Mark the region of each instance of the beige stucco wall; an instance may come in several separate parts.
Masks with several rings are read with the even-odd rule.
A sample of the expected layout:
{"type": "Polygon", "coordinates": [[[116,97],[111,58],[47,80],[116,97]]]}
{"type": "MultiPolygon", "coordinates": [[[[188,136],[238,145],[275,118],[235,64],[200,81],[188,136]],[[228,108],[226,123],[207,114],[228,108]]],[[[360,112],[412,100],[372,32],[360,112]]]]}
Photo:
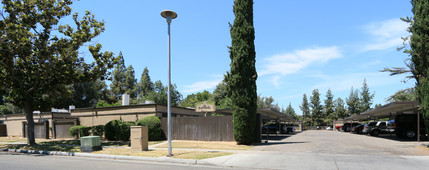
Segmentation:
{"type": "Polygon", "coordinates": [[[20,120],[12,120],[8,121],[4,121],[4,124],[6,124],[7,131],[7,135],[10,136],[23,136],[22,131],[22,122],[24,121],[20,120]]]}
{"type": "Polygon", "coordinates": [[[156,112],[156,107],[153,106],[155,105],[150,105],[148,106],[143,106],[135,108],[125,107],[106,108],[96,109],[80,109],[72,110],[71,116],[80,116],[99,115],[103,115],[122,114],[141,113],[147,113],[156,112]],[[105,109],[110,109],[108,110],[105,109]]]}
{"type": "Polygon", "coordinates": [[[132,121],[137,121],[145,117],[149,116],[153,116],[156,114],[154,113],[151,113],[147,114],[136,114],[118,115],[104,115],[85,117],[80,117],[79,120],[81,125],[88,126],[104,125],[113,120],[121,120],[125,122],[132,121]]]}

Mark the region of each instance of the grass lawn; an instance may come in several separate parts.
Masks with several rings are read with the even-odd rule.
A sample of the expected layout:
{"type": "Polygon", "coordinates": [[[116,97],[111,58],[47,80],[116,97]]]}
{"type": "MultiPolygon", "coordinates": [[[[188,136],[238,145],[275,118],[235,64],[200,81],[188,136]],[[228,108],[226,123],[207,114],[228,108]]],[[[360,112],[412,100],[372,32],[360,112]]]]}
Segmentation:
{"type": "MultiPolygon", "coordinates": [[[[254,146],[241,145],[237,145],[236,142],[231,142],[211,141],[199,141],[179,140],[175,140],[173,141],[172,142],[172,148],[176,148],[193,149],[212,149],[217,150],[215,149],[222,150],[248,150],[252,148],[254,146]]],[[[162,148],[167,148],[169,144],[164,144],[160,146],[157,147],[162,148]]]]}
{"type": "MultiPolygon", "coordinates": [[[[27,138],[14,137],[16,138],[4,137],[0,137],[0,148],[2,148],[32,150],[57,151],[68,152],[80,152],[80,140],[72,139],[67,140],[49,139],[36,139],[37,145],[33,146],[28,146],[25,144],[11,144],[15,142],[21,142],[26,143],[27,138]]],[[[91,153],[102,154],[122,155],[131,156],[161,157],[168,155],[168,150],[133,151],[130,147],[130,141],[101,141],[102,146],[123,146],[119,148],[111,147],[104,147],[102,151],[96,151],[91,153]]],[[[237,150],[248,150],[254,146],[237,145],[236,142],[223,142],[201,141],[192,141],[176,140],[172,142],[172,148],[192,149],[237,150]]],[[[203,159],[222,156],[233,154],[228,152],[206,151],[175,150],[173,153],[173,158],[188,159],[203,159]]],[[[165,141],[149,141],[149,146],[160,143],[165,141]]],[[[167,144],[163,144],[158,148],[167,148],[167,144]]]]}
{"type": "MultiPolygon", "coordinates": [[[[101,154],[119,155],[134,156],[155,157],[162,157],[167,155],[169,151],[165,150],[160,150],[138,151],[134,151],[129,148],[103,148],[103,150],[101,151],[92,152],[92,153],[101,154]]],[[[173,153],[173,158],[188,159],[203,159],[222,156],[229,155],[233,153],[223,152],[213,152],[197,151],[193,151],[175,150],[173,153]]]]}

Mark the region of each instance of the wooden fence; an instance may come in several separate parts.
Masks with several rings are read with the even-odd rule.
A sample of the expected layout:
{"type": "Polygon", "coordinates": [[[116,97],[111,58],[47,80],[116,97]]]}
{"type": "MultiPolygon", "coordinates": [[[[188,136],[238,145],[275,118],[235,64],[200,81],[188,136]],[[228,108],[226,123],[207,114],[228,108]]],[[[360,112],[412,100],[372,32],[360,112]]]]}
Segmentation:
{"type": "MultiPolygon", "coordinates": [[[[212,117],[172,117],[171,122],[172,126],[171,130],[172,130],[171,136],[173,140],[190,140],[213,141],[234,141],[233,132],[233,116],[214,116],[212,117]]],[[[162,128],[165,135],[169,134],[168,133],[167,128],[167,118],[163,117],[161,120],[162,124],[162,128]]]]}

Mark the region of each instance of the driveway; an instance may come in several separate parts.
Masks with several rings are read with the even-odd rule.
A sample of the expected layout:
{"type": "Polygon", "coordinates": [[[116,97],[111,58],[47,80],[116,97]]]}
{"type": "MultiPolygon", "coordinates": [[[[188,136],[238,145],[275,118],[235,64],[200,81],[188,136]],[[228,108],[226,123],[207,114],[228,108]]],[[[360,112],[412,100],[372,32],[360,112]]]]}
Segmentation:
{"type": "Polygon", "coordinates": [[[389,137],[373,137],[365,135],[359,135],[341,132],[320,130],[321,131],[306,131],[282,137],[276,137],[276,140],[271,140],[266,144],[262,144],[254,147],[252,151],[245,153],[241,153],[217,158],[205,159],[206,162],[222,166],[234,166],[251,168],[272,169],[390,169],[427,169],[429,166],[429,150],[425,149],[420,144],[428,144],[427,142],[421,143],[410,141],[401,141],[393,140],[389,137]]]}

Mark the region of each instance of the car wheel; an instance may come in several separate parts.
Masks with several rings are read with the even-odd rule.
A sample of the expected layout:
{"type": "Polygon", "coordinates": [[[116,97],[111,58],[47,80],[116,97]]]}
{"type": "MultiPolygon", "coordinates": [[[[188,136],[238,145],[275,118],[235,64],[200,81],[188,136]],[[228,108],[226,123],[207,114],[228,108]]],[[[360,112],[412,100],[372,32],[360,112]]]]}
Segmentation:
{"type": "Polygon", "coordinates": [[[412,139],[416,137],[416,131],[411,129],[410,130],[406,130],[405,133],[405,135],[404,136],[409,139],[412,139]]]}
{"type": "Polygon", "coordinates": [[[379,131],[378,130],[374,130],[372,133],[372,136],[379,136],[379,131]]]}

